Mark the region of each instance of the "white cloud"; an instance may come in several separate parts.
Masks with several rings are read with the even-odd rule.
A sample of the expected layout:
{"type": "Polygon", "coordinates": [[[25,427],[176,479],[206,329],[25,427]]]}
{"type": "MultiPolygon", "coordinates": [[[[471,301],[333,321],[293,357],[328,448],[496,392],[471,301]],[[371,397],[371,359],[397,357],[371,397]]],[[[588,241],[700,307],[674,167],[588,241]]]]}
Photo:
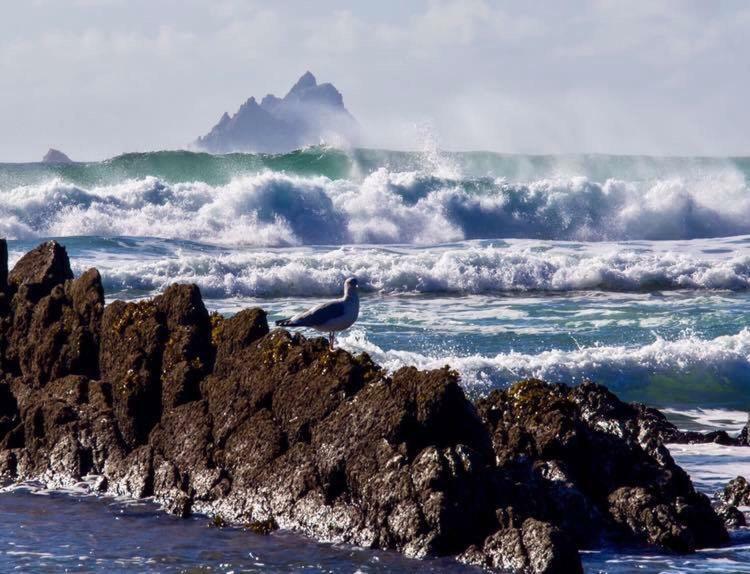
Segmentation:
{"type": "Polygon", "coordinates": [[[19,136],[0,139],[0,159],[33,159],[54,141],[75,156],[101,157],[127,150],[180,146],[207,130],[223,111],[232,111],[251,94],[283,93],[306,68],[341,88],[348,106],[369,133],[371,146],[417,146],[414,125],[428,121],[438,129],[442,145],[455,148],[492,148],[507,151],[580,151],[660,153],[748,153],[746,95],[750,89],[748,69],[750,6],[740,0],[728,0],[720,5],[693,0],[675,1],[570,0],[564,3],[527,3],[481,0],[428,0],[406,3],[389,0],[379,3],[324,0],[314,3],[280,0],[272,4],[241,0],[38,0],[14,4],[0,23],[0,130],[19,136]]]}

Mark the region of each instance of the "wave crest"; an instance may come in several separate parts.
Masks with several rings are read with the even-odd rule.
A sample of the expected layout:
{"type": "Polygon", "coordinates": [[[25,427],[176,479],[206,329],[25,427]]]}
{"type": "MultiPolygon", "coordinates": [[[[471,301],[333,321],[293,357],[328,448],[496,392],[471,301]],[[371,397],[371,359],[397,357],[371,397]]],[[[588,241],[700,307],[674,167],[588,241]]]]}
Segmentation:
{"type": "Polygon", "coordinates": [[[727,335],[708,340],[693,336],[670,341],[660,338],[649,344],[638,347],[604,345],[580,348],[572,351],[553,349],[535,355],[511,352],[490,356],[430,356],[415,352],[383,349],[367,340],[364,333],[356,329],[338,338],[340,343],[351,352],[367,352],[379,364],[392,372],[403,366],[414,365],[421,369],[436,369],[448,365],[458,371],[465,387],[471,392],[481,393],[492,388],[505,386],[523,378],[534,377],[552,382],[577,383],[587,380],[602,382],[627,400],[647,400],[652,404],[676,404],[704,406],[714,404],[741,409],[750,408],[747,390],[750,379],[750,330],[744,329],[735,335],[727,335]]]}
{"type": "Polygon", "coordinates": [[[744,177],[736,171],[707,179],[670,179],[647,182],[632,182],[610,179],[600,183],[581,177],[536,180],[528,183],[510,183],[503,179],[439,177],[417,172],[393,172],[381,167],[360,180],[295,175],[269,171],[234,178],[223,186],[201,182],[169,183],[151,176],[98,187],[84,188],[58,178],[35,185],[20,186],[1,193],[0,218],[3,233],[10,238],[22,239],[47,236],[95,235],[110,236],[150,236],[231,245],[277,246],[290,245],[391,244],[433,244],[471,239],[526,238],[586,241],[691,239],[701,237],[721,237],[750,233],[750,197],[744,177]]]}
{"type": "MultiPolygon", "coordinates": [[[[241,296],[260,297],[337,295],[346,276],[357,275],[363,290],[390,293],[488,293],[595,290],[610,291],[645,291],[679,289],[716,289],[745,290],[750,288],[750,257],[747,253],[733,254],[733,249],[749,245],[750,238],[736,238],[726,241],[705,241],[693,252],[671,250],[668,245],[660,252],[637,245],[628,246],[607,244],[603,246],[515,241],[493,246],[475,242],[428,248],[405,248],[349,247],[334,249],[257,250],[226,252],[214,249],[207,252],[166,245],[156,258],[135,262],[111,256],[93,261],[102,271],[108,291],[158,291],[173,281],[197,283],[208,297],[219,298],[241,296]]],[[[84,258],[74,258],[74,264],[84,266],[90,263],[84,258]]]]}

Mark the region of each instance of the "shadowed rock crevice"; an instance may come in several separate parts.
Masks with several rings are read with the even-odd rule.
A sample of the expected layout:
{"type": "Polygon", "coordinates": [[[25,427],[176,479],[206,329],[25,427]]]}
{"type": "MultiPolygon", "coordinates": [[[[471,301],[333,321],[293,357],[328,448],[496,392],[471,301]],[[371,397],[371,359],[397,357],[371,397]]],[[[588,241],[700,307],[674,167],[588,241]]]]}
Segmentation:
{"type": "Polygon", "coordinates": [[[446,368],[427,372],[407,367],[389,375],[366,356],[328,350],[327,341],[269,329],[263,310],[247,309],[230,318],[208,314],[196,285],[172,285],[154,299],[136,302],[113,301],[105,310],[100,274],[92,269],[73,280],[65,249],[50,241],[24,256],[10,273],[0,327],[0,474],[15,480],[35,478],[53,486],[73,485],[85,474],[95,474],[97,490],[136,497],[152,496],[169,511],[182,517],[196,511],[261,532],[277,527],[293,529],[321,540],[398,550],[410,556],[455,555],[467,563],[520,572],[582,572],[578,548],[595,547],[604,540],[653,545],[681,552],[724,543],[728,536],[720,518],[663,446],[679,432],[654,409],[623,403],[603,387],[587,383],[574,388],[527,380],[471,404],[463,392],[456,373],[446,368]]]}

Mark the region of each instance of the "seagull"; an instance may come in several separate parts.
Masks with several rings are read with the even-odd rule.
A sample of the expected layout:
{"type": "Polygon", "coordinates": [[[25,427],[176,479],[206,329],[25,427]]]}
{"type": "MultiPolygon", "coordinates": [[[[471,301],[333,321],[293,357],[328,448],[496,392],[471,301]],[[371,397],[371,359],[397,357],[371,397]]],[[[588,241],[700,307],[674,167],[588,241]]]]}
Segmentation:
{"type": "Polygon", "coordinates": [[[290,318],[276,321],[276,326],[289,327],[308,327],[329,334],[329,347],[333,351],[335,340],[335,333],[347,329],[357,320],[359,311],[358,283],[356,278],[350,277],[344,282],[344,297],[331,301],[322,303],[290,318]]]}

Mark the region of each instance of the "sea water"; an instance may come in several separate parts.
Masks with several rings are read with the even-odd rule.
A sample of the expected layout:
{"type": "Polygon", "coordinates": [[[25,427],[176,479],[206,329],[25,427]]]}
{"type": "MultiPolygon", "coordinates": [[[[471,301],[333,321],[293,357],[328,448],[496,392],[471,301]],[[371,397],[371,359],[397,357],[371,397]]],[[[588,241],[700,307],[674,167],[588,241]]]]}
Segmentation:
{"type": "MultiPolygon", "coordinates": [[[[607,385],[623,398],[662,407],[679,423],[696,428],[740,429],[750,406],[750,161],[743,158],[671,158],[588,156],[519,156],[482,153],[398,152],[320,148],[273,156],[234,154],[223,156],[177,152],[130,154],[102,162],[67,165],[0,164],[0,234],[8,238],[11,263],[42,240],[53,236],[66,245],[76,274],[93,265],[101,270],[108,300],[148,298],[175,281],[198,283],[209,308],[229,315],[248,306],[263,306],[271,322],[339,294],[345,277],[357,276],[363,297],[359,322],[339,338],[341,346],[353,352],[365,351],[391,371],[408,364],[430,369],[448,364],[459,372],[466,392],[474,398],[527,375],[574,384],[587,378],[607,385]]],[[[678,560],[639,552],[586,554],[589,571],[626,572],[634,559],[648,571],[729,571],[750,571],[746,536],[740,530],[731,548],[678,560]]],[[[259,542],[266,553],[326,571],[377,570],[376,558],[399,568],[415,568],[390,555],[322,547],[282,534],[259,542]]],[[[204,556],[201,539],[212,540],[209,550],[235,557],[246,569],[256,567],[232,553],[243,552],[247,533],[193,535],[194,521],[172,523],[149,507],[141,523],[146,530],[166,524],[187,541],[169,556],[177,568],[220,564],[204,556]]],[[[83,514],[79,527],[112,522],[111,503],[16,492],[3,495],[0,513],[12,502],[15,513],[6,525],[28,513],[29,529],[42,509],[76,504],[83,514]]],[[[738,473],[750,476],[750,455],[697,449],[679,456],[696,480],[713,467],[724,482],[738,473]]],[[[10,560],[3,542],[22,543],[0,526],[0,556],[10,560]]],[[[137,522],[142,513],[127,506],[117,508],[137,522]]],[[[707,482],[698,485],[709,494],[721,485],[707,482]]],[[[147,562],[156,550],[147,546],[139,555],[147,562]]],[[[125,544],[115,554],[128,561],[125,544]]],[[[76,554],[76,539],[63,541],[76,554]]]]}

